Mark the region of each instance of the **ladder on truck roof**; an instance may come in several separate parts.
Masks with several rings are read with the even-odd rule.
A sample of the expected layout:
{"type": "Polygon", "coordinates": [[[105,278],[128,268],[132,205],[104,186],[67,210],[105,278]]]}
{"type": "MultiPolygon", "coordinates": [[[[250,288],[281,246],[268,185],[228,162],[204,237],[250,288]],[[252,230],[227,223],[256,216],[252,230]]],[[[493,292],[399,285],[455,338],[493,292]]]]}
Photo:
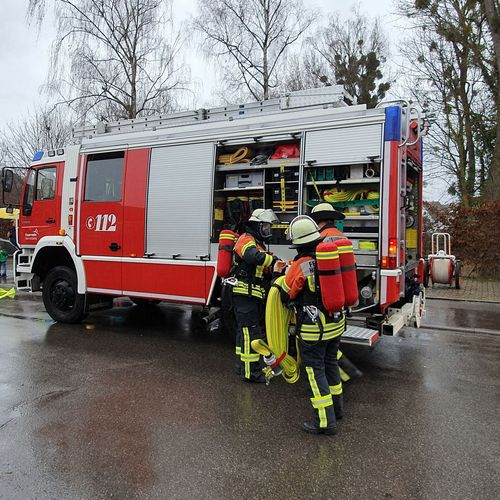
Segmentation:
{"type": "Polygon", "coordinates": [[[205,122],[228,121],[253,116],[281,113],[303,109],[337,107],[346,107],[355,103],[354,98],[346,92],[343,86],[339,85],[323,87],[291,92],[282,97],[237,105],[232,105],[208,109],[203,108],[195,110],[123,120],[112,122],[99,122],[94,125],[84,125],[73,129],[73,138],[90,138],[105,134],[116,134],[149,130],[154,131],[160,129],[205,122]]]}

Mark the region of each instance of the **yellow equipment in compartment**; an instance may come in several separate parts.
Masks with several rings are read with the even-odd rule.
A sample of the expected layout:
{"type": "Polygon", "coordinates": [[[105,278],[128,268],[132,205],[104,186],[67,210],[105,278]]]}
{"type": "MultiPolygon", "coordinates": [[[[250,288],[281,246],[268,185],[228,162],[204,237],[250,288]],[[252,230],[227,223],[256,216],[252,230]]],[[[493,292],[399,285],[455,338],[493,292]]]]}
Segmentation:
{"type": "Polygon", "coordinates": [[[254,153],[247,147],[243,147],[238,149],[235,153],[229,154],[225,154],[219,155],[218,160],[219,163],[228,165],[232,164],[243,163],[250,163],[250,159],[254,153]]]}
{"type": "Polygon", "coordinates": [[[298,199],[287,199],[284,174],[287,161],[286,160],[280,164],[280,200],[273,200],[273,209],[277,211],[284,212],[296,210],[298,207],[298,199]]]}

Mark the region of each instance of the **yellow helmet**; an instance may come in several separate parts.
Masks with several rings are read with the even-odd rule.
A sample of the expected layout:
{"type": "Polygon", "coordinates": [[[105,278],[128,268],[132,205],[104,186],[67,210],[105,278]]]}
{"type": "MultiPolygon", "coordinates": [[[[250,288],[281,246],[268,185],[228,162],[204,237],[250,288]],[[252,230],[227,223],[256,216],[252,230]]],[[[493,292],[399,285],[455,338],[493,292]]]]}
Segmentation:
{"type": "Polygon", "coordinates": [[[288,237],[292,242],[292,247],[294,248],[312,243],[320,240],[321,236],[316,222],[310,217],[306,215],[300,215],[293,219],[290,224],[288,230],[288,237]]]}

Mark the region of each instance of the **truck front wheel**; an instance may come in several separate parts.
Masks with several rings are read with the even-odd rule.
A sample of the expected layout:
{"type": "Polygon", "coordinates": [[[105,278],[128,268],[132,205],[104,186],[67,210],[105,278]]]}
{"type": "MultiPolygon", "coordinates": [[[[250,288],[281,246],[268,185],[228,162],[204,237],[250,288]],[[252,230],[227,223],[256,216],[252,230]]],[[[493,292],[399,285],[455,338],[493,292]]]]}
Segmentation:
{"type": "Polygon", "coordinates": [[[77,293],[77,277],[75,271],[65,266],[57,266],[49,271],[43,282],[42,296],[45,307],[50,316],[56,321],[66,323],[78,323],[85,315],[85,295],[77,293]]]}

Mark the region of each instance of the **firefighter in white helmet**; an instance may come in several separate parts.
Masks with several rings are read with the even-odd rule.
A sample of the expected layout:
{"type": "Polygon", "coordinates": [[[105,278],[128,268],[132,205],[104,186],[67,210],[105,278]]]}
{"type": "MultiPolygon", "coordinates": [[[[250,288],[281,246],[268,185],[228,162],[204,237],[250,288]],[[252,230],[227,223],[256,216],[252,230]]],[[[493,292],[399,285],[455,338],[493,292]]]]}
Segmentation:
{"type": "Polygon", "coordinates": [[[264,282],[266,274],[270,275],[273,265],[278,259],[266,250],[266,244],[272,236],[272,224],[280,222],[272,210],[260,208],[253,211],[246,225],[245,231],[237,240],[234,249],[234,258],[236,265],[233,273],[236,283],[232,288],[233,298],[233,309],[237,325],[236,346],[236,354],[239,359],[239,372],[242,379],[249,382],[266,382],[260,362],[260,355],[251,350],[251,340],[264,337],[264,321],[266,292],[264,282]]]}
{"type": "Polygon", "coordinates": [[[300,340],[300,351],[302,363],[307,373],[314,416],[313,420],[304,422],[302,427],[307,433],[332,435],[336,433],[336,417],[334,404],[337,397],[341,392],[341,382],[337,360],[340,338],[345,326],[345,317],[341,314],[330,316],[323,307],[315,257],[316,246],[323,240],[317,225],[309,216],[301,215],[291,221],[287,234],[298,253],[287,273],[282,286],[286,301],[295,309],[297,318],[296,332],[300,340]]]}

